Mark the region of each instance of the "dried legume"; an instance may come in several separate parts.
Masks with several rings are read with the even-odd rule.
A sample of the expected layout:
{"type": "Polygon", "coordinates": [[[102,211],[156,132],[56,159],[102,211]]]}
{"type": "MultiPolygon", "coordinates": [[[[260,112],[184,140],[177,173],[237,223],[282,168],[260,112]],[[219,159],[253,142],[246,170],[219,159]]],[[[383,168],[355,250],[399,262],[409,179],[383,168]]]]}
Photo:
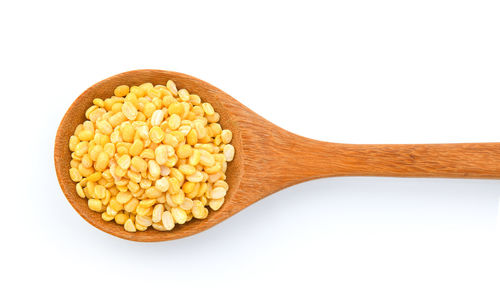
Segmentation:
{"type": "Polygon", "coordinates": [[[209,213],[208,207],[216,212],[222,206],[229,187],[225,179],[226,164],[234,159],[235,148],[230,144],[233,134],[218,123],[220,116],[211,104],[185,89],[178,90],[174,82],[170,80],[164,85],[154,85],[150,83],[134,86],[121,85],[115,88],[112,97],[104,99],[96,98],[85,113],[86,121],[76,127],[74,135],[68,140],[72,158],[69,171],[70,177],[76,184],[76,192],[82,199],[86,197],[89,209],[101,213],[103,220],[116,222],[129,232],[144,231],[151,227],[159,231],[170,231],[175,225],[189,222],[192,218],[205,219],[209,213]]]}

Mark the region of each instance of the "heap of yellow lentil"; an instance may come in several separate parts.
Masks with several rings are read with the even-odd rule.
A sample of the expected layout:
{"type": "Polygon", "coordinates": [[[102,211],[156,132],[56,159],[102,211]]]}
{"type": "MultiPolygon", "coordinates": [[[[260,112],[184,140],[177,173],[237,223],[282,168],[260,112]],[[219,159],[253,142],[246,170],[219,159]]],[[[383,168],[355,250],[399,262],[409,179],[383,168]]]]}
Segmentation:
{"type": "Polygon", "coordinates": [[[88,205],[91,210],[102,213],[102,219],[124,225],[124,229],[129,232],[144,231],[150,226],[159,231],[172,230],[176,224],[184,224],[193,218],[204,219],[208,214],[208,207],[215,211],[222,206],[228,187],[225,174],[228,162],[233,161],[235,150],[231,144],[232,134],[230,130],[223,130],[219,122],[220,117],[209,102],[203,103],[198,95],[189,93],[186,89],[177,90],[175,83],[170,80],[164,86],[147,83],[135,86],[120,85],[114,91],[114,96],[104,99],[96,98],[85,114],[88,120],[77,126],[68,143],[72,158],[69,171],[71,179],[76,183],[76,191],[80,197],[88,199],[88,205]]]}

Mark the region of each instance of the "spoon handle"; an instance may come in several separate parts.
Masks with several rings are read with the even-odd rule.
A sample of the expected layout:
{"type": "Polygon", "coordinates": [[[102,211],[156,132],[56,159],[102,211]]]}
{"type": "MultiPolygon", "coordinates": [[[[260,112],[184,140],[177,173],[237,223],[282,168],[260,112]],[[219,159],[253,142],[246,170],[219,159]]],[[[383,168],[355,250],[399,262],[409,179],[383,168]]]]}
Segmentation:
{"type": "Polygon", "coordinates": [[[337,148],[339,152],[338,162],[341,168],[336,171],[342,170],[346,175],[404,177],[430,177],[453,178],[500,178],[500,143],[464,143],[462,144],[425,144],[381,145],[356,145],[340,144],[337,148]]]}
{"type": "Polygon", "coordinates": [[[429,177],[454,178],[500,179],[500,143],[427,144],[373,145],[361,145],[322,142],[294,135],[287,140],[286,145],[281,152],[279,162],[277,166],[281,175],[281,182],[287,186],[308,180],[318,178],[336,176],[371,176],[394,177],[429,177]]]}

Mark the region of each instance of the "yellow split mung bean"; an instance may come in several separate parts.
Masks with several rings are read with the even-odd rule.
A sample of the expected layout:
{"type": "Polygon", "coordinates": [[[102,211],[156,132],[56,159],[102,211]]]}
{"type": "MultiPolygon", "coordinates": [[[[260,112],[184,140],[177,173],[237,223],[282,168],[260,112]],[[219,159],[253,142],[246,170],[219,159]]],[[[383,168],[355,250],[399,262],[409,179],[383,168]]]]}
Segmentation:
{"type": "Polygon", "coordinates": [[[219,123],[220,116],[209,102],[203,102],[201,98],[185,89],[179,89],[171,79],[164,85],[142,84],[138,86],[120,85],[114,89],[113,96],[104,99],[94,98],[93,105],[84,112],[87,120],[77,126],[69,141],[69,148],[72,153],[69,171],[70,178],[75,182],[78,196],[87,199],[88,207],[92,210],[100,213],[104,221],[114,221],[129,232],[144,231],[151,227],[159,231],[170,231],[178,224],[184,224],[193,219],[203,219],[207,217],[210,209],[216,211],[222,206],[229,187],[226,181],[227,163],[234,159],[235,149],[230,143],[233,135],[230,130],[223,129],[219,123]]]}

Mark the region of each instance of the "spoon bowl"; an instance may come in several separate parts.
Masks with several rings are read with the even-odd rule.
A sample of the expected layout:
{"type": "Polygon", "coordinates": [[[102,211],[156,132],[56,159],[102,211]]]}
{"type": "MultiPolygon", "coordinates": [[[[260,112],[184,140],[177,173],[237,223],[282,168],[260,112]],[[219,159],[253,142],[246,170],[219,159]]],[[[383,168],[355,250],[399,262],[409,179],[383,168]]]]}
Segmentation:
{"type": "Polygon", "coordinates": [[[357,145],[321,142],[293,134],[267,121],[221,90],[202,80],[181,73],[159,70],[135,70],[116,75],[94,84],[79,96],[68,109],[61,122],[57,132],[54,151],[54,162],[59,183],[64,194],[71,205],[84,219],[97,228],[112,235],[128,240],[148,242],[178,239],[201,232],[219,223],[266,196],[289,186],[312,179],[331,176],[384,176],[409,177],[489,178],[500,178],[500,143],[439,144],[421,145],[357,145]],[[176,225],[172,231],[161,232],[150,228],[146,231],[131,233],[124,230],[122,225],[102,220],[101,215],[89,209],[86,200],[77,195],[74,182],[70,179],[69,170],[71,155],[68,142],[77,125],[85,121],[85,112],[92,104],[93,98],[104,98],[112,96],[114,88],[123,84],[131,86],[149,82],[156,84],[165,84],[169,80],[173,80],[179,88],[184,88],[199,95],[203,100],[211,103],[220,115],[220,122],[223,128],[230,129],[233,133],[232,143],[235,148],[235,159],[229,164],[226,172],[229,189],[222,207],[217,211],[211,211],[206,219],[200,220],[194,219],[184,225],[176,225]]]}
{"type": "Polygon", "coordinates": [[[230,112],[234,109],[228,107],[240,104],[236,100],[213,86],[196,78],[183,74],[174,72],[157,70],[137,70],[116,75],[94,84],[78,97],[70,107],[64,116],[57,131],[54,154],[56,171],[60,186],[69,202],[82,217],[91,224],[101,230],[124,239],[139,241],[163,241],[180,238],[203,231],[232,215],[244,207],[238,207],[235,201],[235,192],[237,192],[244,169],[241,141],[241,136],[237,121],[234,121],[235,116],[230,112]],[[211,211],[208,217],[203,220],[194,219],[183,225],[176,225],[172,231],[162,232],[150,228],[146,231],[133,233],[125,231],[123,227],[113,222],[102,221],[101,214],[88,209],[87,200],[79,197],[76,192],[74,183],[69,176],[68,170],[71,159],[71,153],[68,146],[68,142],[76,127],[85,120],[85,112],[92,104],[93,99],[111,97],[115,88],[120,85],[125,84],[130,86],[150,82],[154,84],[165,84],[169,80],[174,80],[178,88],[186,88],[191,92],[199,95],[205,101],[211,102],[215,109],[220,115],[220,123],[224,129],[230,129],[233,133],[233,138],[231,144],[235,147],[236,153],[233,161],[228,164],[226,180],[230,188],[225,198],[225,203],[219,211],[211,211]]]}

